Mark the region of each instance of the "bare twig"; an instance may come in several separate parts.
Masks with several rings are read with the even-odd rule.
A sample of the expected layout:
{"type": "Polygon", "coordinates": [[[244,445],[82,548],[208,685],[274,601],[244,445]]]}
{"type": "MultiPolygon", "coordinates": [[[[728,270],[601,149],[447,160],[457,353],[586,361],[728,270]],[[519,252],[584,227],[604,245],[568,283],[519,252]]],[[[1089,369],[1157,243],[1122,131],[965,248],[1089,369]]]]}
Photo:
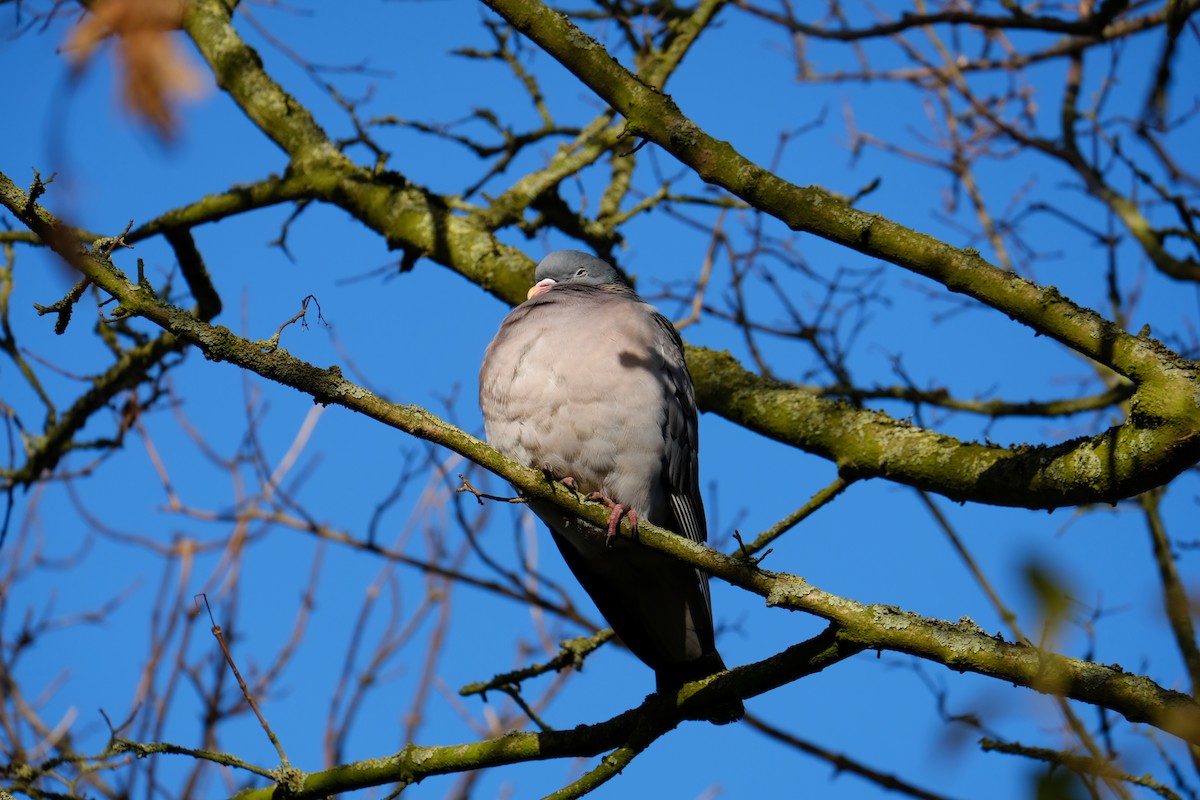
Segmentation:
{"type": "Polygon", "coordinates": [[[225,659],[236,679],[245,699],[257,717],[263,729],[276,750],[284,767],[289,769],[290,763],[279,741],[261,712],[258,705],[241,675],[224,639],[220,626],[216,623],[206,595],[200,594],[210,618],[212,635],[217,639],[225,659]]]}

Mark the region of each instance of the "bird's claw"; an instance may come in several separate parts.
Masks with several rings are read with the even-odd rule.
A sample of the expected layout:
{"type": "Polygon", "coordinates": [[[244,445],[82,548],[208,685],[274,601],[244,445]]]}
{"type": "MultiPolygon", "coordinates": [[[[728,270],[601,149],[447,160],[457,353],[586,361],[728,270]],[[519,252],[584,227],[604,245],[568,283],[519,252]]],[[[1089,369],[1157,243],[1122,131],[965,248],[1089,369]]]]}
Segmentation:
{"type": "Polygon", "coordinates": [[[577,484],[574,478],[568,474],[560,478],[556,478],[549,464],[544,462],[541,466],[541,471],[544,477],[547,482],[552,482],[556,481],[562,484],[572,491],[578,492],[577,484]]]}
{"type": "Polygon", "coordinates": [[[617,537],[620,523],[622,516],[628,517],[632,534],[637,536],[638,516],[635,510],[615,502],[600,492],[594,492],[588,495],[587,499],[602,502],[611,510],[606,533],[606,546],[611,548],[617,537]]]}

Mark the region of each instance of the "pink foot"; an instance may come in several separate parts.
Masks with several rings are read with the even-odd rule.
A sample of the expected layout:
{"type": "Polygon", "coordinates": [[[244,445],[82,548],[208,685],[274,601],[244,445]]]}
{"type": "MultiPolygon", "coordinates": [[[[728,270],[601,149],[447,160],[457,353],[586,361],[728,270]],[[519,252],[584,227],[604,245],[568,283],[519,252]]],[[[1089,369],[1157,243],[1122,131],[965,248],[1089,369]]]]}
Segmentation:
{"type": "Polygon", "coordinates": [[[606,505],[611,511],[606,534],[606,545],[611,548],[616,538],[621,518],[626,515],[629,519],[632,533],[637,536],[638,516],[635,510],[617,503],[599,492],[594,492],[587,496],[588,500],[600,501],[606,505]]]}

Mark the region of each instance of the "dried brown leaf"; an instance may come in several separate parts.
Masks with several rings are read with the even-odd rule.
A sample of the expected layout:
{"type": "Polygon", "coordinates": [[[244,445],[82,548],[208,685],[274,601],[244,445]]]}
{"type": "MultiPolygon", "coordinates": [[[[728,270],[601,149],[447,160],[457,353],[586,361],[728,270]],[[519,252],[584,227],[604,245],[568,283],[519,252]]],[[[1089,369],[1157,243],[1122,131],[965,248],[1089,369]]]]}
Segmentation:
{"type": "Polygon", "coordinates": [[[76,72],[86,68],[99,45],[110,38],[114,39],[123,102],[137,115],[151,124],[163,139],[170,140],[177,126],[172,103],[179,98],[197,96],[204,85],[198,71],[189,63],[172,32],[182,26],[188,0],[99,0],[92,9],[68,35],[63,47],[76,72]]]}

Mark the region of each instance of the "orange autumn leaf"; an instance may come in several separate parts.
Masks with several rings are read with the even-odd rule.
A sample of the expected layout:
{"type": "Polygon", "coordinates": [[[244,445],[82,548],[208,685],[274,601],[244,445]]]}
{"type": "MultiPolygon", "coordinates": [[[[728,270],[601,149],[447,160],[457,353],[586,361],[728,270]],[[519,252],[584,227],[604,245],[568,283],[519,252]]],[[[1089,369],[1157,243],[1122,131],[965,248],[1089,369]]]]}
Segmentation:
{"type": "Polygon", "coordinates": [[[198,95],[203,85],[199,72],[188,62],[172,33],[182,26],[188,0],[98,0],[92,9],[68,35],[64,47],[75,71],[84,70],[99,45],[110,38],[114,39],[123,101],[136,114],[150,123],[165,140],[173,138],[176,123],[172,102],[179,98],[198,95]]]}

